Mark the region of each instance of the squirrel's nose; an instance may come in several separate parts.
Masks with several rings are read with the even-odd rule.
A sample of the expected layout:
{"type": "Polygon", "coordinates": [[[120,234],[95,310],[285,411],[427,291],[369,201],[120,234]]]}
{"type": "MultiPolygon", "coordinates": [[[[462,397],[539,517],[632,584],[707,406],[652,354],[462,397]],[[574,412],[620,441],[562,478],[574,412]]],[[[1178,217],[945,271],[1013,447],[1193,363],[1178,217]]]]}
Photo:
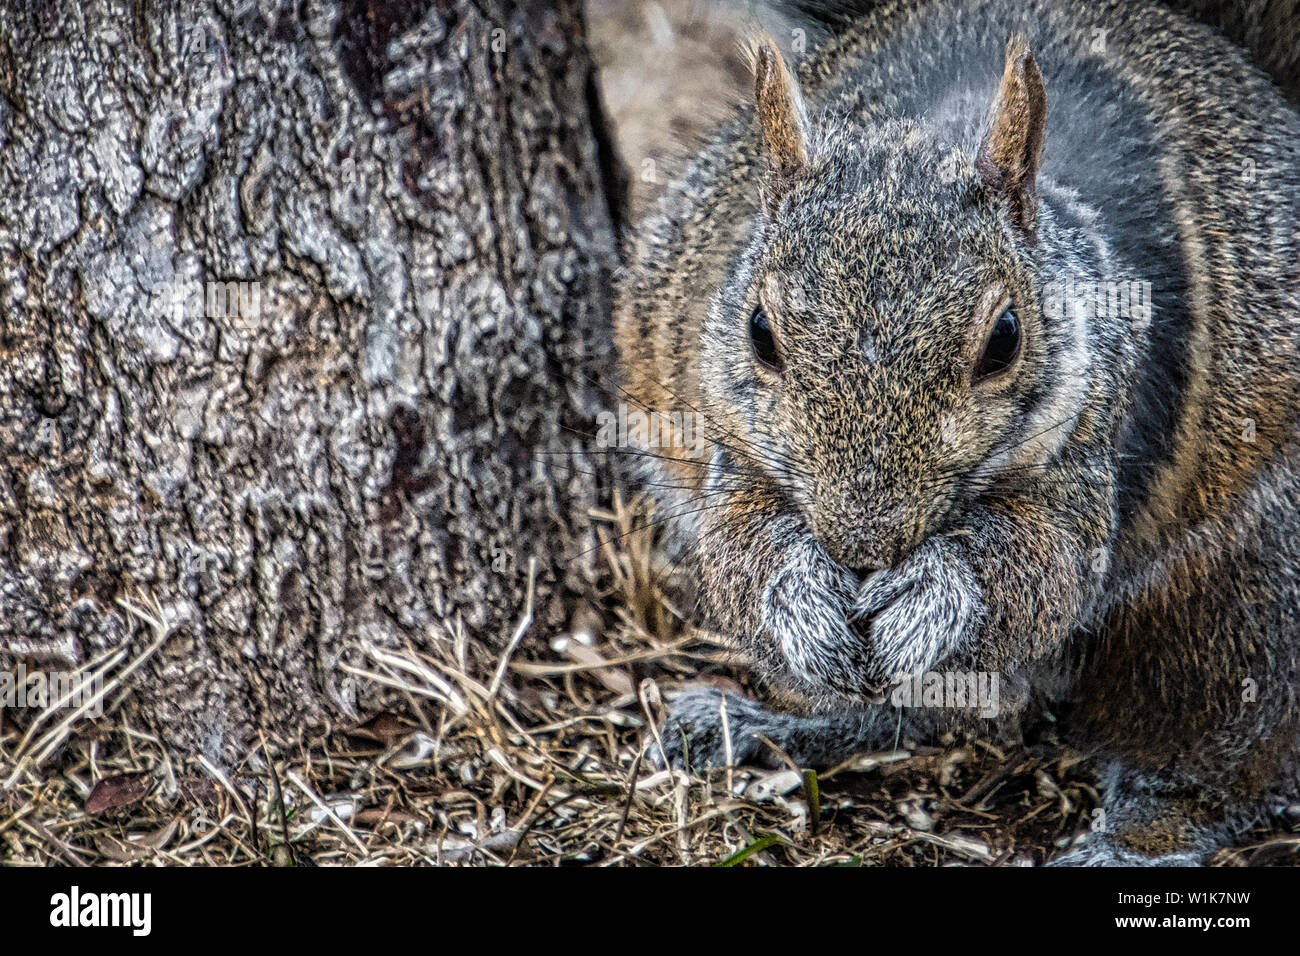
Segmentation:
{"type": "Polygon", "coordinates": [[[881,570],[885,570],[886,565],[863,565],[848,568],[850,571],[857,576],[860,581],[864,581],[873,574],[881,570]]]}
{"type": "Polygon", "coordinates": [[[832,501],[832,506],[818,510],[813,521],[813,530],[832,559],[861,576],[884,568],[893,567],[901,556],[904,543],[896,532],[900,520],[892,513],[882,516],[863,514],[863,509],[856,505],[845,506],[840,501],[832,501]]]}
{"type": "Polygon", "coordinates": [[[879,535],[868,536],[842,536],[835,541],[822,541],[832,558],[862,579],[877,571],[895,566],[901,556],[901,549],[896,542],[886,539],[879,535]]]}

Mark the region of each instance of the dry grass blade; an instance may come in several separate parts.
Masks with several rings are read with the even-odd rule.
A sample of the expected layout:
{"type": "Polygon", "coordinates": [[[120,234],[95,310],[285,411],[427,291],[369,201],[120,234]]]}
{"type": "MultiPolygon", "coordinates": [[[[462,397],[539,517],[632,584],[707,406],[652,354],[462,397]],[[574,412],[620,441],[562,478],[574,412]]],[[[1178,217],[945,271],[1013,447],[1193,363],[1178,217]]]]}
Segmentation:
{"type": "MultiPolygon", "coordinates": [[[[44,768],[27,762],[0,796],[0,853],[7,865],[138,865],[143,862],[201,865],[627,865],[1017,865],[1041,861],[1085,826],[1097,794],[1074,754],[1053,742],[1049,726],[1038,744],[998,749],[984,741],[924,741],[908,750],[866,754],[818,776],[741,767],[694,777],[656,767],[647,755],[659,741],[663,693],[697,677],[708,637],[686,627],[667,593],[648,586],[662,573],[646,540],[619,532],[640,528],[646,514],[620,499],[608,515],[604,622],[587,626],[587,662],[568,659],[526,606],[502,651],[475,647],[453,621],[430,652],[360,643],[358,660],[343,670],[386,699],[386,721],[295,740],[265,740],[244,766],[228,767],[204,757],[173,766],[158,739],[130,725],[122,707],[97,720],[53,718],[0,730],[0,762],[50,751],[44,768]],[[152,783],[127,800],[99,800],[97,815],[85,811],[96,785],[119,775],[152,783]],[[658,609],[628,606],[632,600],[658,602],[658,609]]],[[[138,599],[131,613],[153,630],[153,641],[134,660],[106,656],[89,666],[119,687],[168,634],[164,618],[154,602],[138,599]]],[[[1262,830],[1247,857],[1251,862],[1290,863],[1297,859],[1295,834],[1262,830]]]]}

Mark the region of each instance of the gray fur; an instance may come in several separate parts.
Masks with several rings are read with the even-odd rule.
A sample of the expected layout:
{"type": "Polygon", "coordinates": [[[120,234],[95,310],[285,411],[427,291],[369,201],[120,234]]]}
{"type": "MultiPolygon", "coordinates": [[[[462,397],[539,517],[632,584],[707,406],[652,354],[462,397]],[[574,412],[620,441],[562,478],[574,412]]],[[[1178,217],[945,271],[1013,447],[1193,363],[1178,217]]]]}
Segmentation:
{"type": "MultiPolygon", "coordinates": [[[[798,68],[808,118],[807,164],[774,180],[765,162],[764,136],[800,127],[746,114],[724,129],[668,194],[629,250],[634,272],[620,290],[617,337],[629,391],[649,406],[676,400],[705,411],[716,452],[705,476],[662,461],[660,471],[719,492],[688,535],[704,614],[747,652],[763,681],[813,716],[771,715],[744,701],[729,706],[733,760],[755,759],[759,732],[799,762],[822,763],[889,743],[900,730],[896,709],[871,705],[885,684],[933,667],[997,672],[1023,703],[1030,689],[1073,705],[1074,741],[1114,762],[1105,806],[1124,827],[1070,851],[1065,862],[1199,861],[1269,800],[1299,792],[1300,468],[1296,411],[1300,404],[1300,121],[1294,107],[1225,40],[1152,4],[987,1],[882,4],[798,68]],[[1045,144],[1033,196],[1012,196],[978,163],[1009,35],[1023,31],[1046,88],[1045,144]],[[970,380],[989,301],[1007,295],[1023,327],[1015,369],[989,384],[970,380]],[[1051,288],[1065,281],[1149,283],[1148,308],[1126,314],[1051,309],[1051,288]],[[761,369],[750,353],[747,318],[761,304],[778,335],[784,367],[761,369]]],[[[674,704],[664,741],[684,730],[699,765],[723,758],[714,700],[691,694],[674,704]]],[[[908,725],[916,732],[972,728],[968,714],[940,712],[908,725]]]]}

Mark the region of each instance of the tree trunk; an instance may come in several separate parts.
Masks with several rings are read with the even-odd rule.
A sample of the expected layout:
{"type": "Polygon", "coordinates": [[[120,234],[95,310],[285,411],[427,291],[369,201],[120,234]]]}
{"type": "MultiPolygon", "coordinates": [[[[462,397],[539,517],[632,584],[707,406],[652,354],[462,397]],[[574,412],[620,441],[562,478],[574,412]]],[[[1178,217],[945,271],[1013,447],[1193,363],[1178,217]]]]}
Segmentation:
{"type": "Polygon", "coordinates": [[[472,645],[499,647],[523,612],[530,558],[536,560],[536,627],[554,623],[589,573],[582,560],[600,467],[548,468],[540,449],[581,454],[609,354],[606,287],[614,252],[596,104],[579,0],[305,0],[14,1],[0,10],[0,666],[72,667],[124,646],[137,656],[154,637],[122,601],[157,601],[171,634],[141,668],[125,705],[173,747],[232,761],[260,727],[281,735],[378,707],[382,689],[349,675],[342,663],[366,665],[364,646],[425,648],[461,627],[472,645]]]}

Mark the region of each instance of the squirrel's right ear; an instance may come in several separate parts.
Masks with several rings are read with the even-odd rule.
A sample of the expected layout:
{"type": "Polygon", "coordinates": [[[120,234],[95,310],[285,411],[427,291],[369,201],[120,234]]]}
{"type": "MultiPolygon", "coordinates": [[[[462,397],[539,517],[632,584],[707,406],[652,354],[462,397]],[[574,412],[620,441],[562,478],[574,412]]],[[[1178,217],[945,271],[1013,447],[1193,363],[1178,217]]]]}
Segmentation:
{"type": "Polygon", "coordinates": [[[763,187],[763,200],[765,208],[771,211],[778,206],[792,182],[807,166],[809,159],[809,126],[805,106],[796,80],[789,71],[774,42],[769,39],[756,50],[754,66],[757,113],[765,149],[769,162],[769,172],[763,187]]]}
{"type": "Polygon", "coordinates": [[[1046,95],[1042,76],[1023,36],[1015,34],[1007,44],[1003,73],[992,109],[988,127],[976,158],[976,170],[987,186],[1004,196],[1010,203],[1013,220],[1031,240],[1036,236],[1037,214],[1036,179],[1042,156],[1047,107],[1046,95]]]}

